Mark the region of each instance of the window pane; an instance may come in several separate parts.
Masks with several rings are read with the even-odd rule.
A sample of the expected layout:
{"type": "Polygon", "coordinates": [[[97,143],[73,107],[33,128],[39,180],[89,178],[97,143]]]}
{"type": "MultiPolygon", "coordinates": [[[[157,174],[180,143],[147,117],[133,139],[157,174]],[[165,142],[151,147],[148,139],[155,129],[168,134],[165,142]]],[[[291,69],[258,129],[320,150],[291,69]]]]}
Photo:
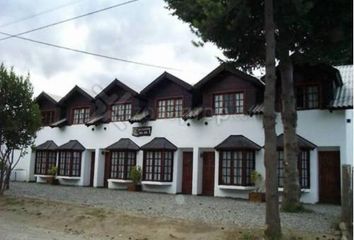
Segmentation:
{"type": "Polygon", "coordinates": [[[282,151],[278,151],[278,185],[279,187],[283,187],[284,171],[284,167],[283,163],[284,159],[284,152],[282,151]]]}
{"type": "Polygon", "coordinates": [[[73,110],[73,124],[82,124],[88,121],[90,116],[90,109],[88,108],[78,108],[73,110]]]}
{"type": "Polygon", "coordinates": [[[144,173],[145,177],[144,178],[145,180],[158,181],[172,181],[173,171],[173,152],[169,151],[163,152],[165,151],[149,151],[145,153],[144,166],[144,173]]]}

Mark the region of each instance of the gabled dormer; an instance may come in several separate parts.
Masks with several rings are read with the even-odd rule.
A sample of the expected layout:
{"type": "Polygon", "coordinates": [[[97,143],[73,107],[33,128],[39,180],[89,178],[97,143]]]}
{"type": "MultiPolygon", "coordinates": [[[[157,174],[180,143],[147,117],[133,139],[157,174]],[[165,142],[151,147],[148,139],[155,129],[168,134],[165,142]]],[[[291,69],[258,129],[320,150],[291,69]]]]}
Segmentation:
{"type": "Polygon", "coordinates": [[[86,91],[76,85],[72,90],[63,97],[59,102],[59,104],[62,110],[61,118],[59,121],[61,125],[66,124],[71,125],[84,124],[89,121],[94,112],[94,97],[86,91]]]}
{"type": "Polygon", "coordinates": [[[192,86],[180,79],[166,72],[165,72],[157,78],[155,80],[142,90],[140,94],[146,101],[145,109],[148,109],[150,115],[150,119],[178,118],[182,117],[183,113],[189,110],[192,106],[192,86]]]}
{"type": "Polygon", "coordinates": [[[42,126],[48,126],[55,122],[59,120],[60,114],[60,109],[58,105],[58,100],[59,102],[60,97],[49,94],[45,92],[42,92],[37,96],[35,100],[39,106],[41,112],[42,118],[42,126]]]}
{"type": "MultiPolygon", "coordinates": [[[[339,71],[333,67],[328,65],[322,64],[311,65],[309,64],[304,64],[302,65],[294,65],[293,82],[294,80],[294,89],[296,100],[297,110],[325,109],[329,108],[335,96],[336,89],[340,88],[343,84],[339,71]]],[[[277,108],[281,110],[281,79],[279,71],[277,73],[278,77],[277,84],[277,108]]]]}
{"type": "Polygon", "coordinates": [[[103,122],[107,122],[128,121],[135,114],[141,110],[142,106],[142,102],[137,92],[132,89],[120,81],[115,79],[104,89],[95,97],[96,113],[97,117],[103,116],[103,122]]]}
{"type": "Polygon", "coordinates": [[[260,80],[243,72],[236,69],[230,65],[226,64],[222,64],[197,83],[194,87],[196,89],[199,105],[203,107],[206,116],[215,115],[238,114],[246,114],[250,108],[263,101],[264,83],[260,80]]]}

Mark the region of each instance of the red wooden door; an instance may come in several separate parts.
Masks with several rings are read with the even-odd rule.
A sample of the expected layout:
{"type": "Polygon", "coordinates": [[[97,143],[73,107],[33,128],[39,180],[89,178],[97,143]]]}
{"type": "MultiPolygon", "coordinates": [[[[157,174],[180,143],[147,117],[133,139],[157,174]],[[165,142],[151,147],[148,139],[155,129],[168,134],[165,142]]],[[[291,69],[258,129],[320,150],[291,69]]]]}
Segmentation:
{"type": "Polygon", "coordinates": [[[107,152],[105,155],[105,164],[104,181],[104,187],[108,187],[108,181],[106,181],[110,178],[111,166],[111,153],[107,152]]]}
{"type": "Polygon", "coordinates": [[[203,155],[203,175],[202,190],[202,194],[204,195],[213,196],[214,194],[214,184],[215,162],[215,156],[214,152],[204,152],[203,155]]]}
{"type": "Polygon", "coordinates": [[[319,201],[322,203],[328,203],[341,204],[341,194],[340,171],[340,151],[324,151],[319,153],[319,201]]]}
{"type": "Polygon", "coordinates": [[[192,185],[193,167],[193,152],[183,152],[183,164],[182,189],[182,193],[185,194],[192,194],[192,185]]]}
{"type": "Polygon", "coordinates": [[[90,186],[93,187],[94,175],[95,158],[95,152],[92,152],[91,155],[91,161],[90,176],[90,186]]]}

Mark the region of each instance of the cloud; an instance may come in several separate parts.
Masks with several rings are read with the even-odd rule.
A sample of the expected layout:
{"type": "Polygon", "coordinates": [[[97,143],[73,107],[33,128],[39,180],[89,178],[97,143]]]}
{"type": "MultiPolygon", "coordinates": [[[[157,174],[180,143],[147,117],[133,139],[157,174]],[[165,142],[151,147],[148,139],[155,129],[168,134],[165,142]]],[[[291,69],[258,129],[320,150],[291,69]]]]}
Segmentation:
{"type": "MultiPolygon", "coordinates": [[[[222,57],[222,53],[212,44],[207,44],[202,48],[195,48],[190,41],[196,38],[191,32],[187,24],[180,21],[165,8],[165,3],[161,0],[146,0],[137,2],[124,6],[26,35],[31,38],[119,58],[177,68],[182,71],[168,71],[188,82],[193,84],[215,68],[218,64],[216,56],[222,57]]],[[[58,49],[42,46],[16,39],[0,40],[0,61],[4,62],[9,66],[14,66],[16,71],[22,74],[30,72],[36,95],[44,90],[59,95],[64,95],[75,85],[80,85],[86,88],[91,88],[97,85],[104,87],[115,78],[117,78],[135,90],[140,90],[167,69],[152,68],[89,56],[58,49]]],[[[114,0],[98,1],[82,0],[77,3],[47,14],[0,29],[5,32],[16,33],[87,12],[116,4],[114,0]]],[[[27,16],[52,7],[68,3],[68,1],[49,1],[41,0],[35,3],[25,0],[14,0],[12,1],[1,1],[0,7],[5,14],[0,15],[0,22],[7,22],[27,16]]]]}

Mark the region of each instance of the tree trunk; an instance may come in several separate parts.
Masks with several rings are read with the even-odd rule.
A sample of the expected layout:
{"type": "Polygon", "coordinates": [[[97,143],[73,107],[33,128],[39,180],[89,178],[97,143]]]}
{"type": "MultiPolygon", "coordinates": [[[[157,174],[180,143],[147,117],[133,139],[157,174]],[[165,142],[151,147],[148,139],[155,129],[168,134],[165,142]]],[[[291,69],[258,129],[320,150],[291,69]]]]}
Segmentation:
{"type": "Polygon", "coordinates": [[[280,68],[282,92],[282,109],[281,113],[283,125],[284,139],[284,189],[282,201],[282,210],[291,212],[298,211],[302,208],[300,201],[300,190],[298,172],[298,147],[296,131],[297,123],[296,101],[294,92],[293,71],[293,66],[289,54],[288,47],[283,45],[280,51],[280,68]]]}
{"type": "Polygon", "coordinates": [[[266,49],[266,69],[264,101],[264,114],[263,122],[265,138],[265,157],[264,155],[266,174],[265,178],[266,196],[266,224],[265,235],[267,239],[280,239],[281,235],[281,229],[279,213],[279,203],[277,183],[277,164],[276,143],[275,120],[275,83],[276,79],[275,68],[275,42],[274,31],[273,8],[273,0],[265,0],[265,27],[266,49]]]}

